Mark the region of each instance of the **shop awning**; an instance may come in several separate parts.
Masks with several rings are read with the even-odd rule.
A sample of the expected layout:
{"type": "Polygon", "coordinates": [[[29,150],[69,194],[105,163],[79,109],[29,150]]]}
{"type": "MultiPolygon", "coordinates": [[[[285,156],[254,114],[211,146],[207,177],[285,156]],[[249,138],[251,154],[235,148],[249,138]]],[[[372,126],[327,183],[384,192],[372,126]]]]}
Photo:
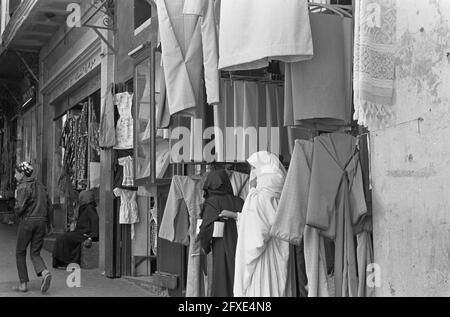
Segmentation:
{"type": "Polygon", "coordinates": [[[43,47],[66,21],[68,14],[66,10],[68,4],[78,2],[71,0],[24,0],[14,13],[3,35],[3,44],[0,50],[0,55],[6,51],[11,49],[20,51],[37,52],[43,47]]]}
{"type": "Polygon", "coordinates": [[[23,78],[23,68],[27,69],[37,81],[39,74],[31,70],[29,66],[20,54],[25,52],[38,54],[40,51],[57,32],[66,21],[68,14],[66,10],[68,3],[78,2],[73,0],[24,0],[19,5],[12,16],[2,36],[2,44],[0,47],[0,89],[2,96],[10,101],[15,107],[23,103],[20,97],[17,93],[17,86],[23,78]]]}

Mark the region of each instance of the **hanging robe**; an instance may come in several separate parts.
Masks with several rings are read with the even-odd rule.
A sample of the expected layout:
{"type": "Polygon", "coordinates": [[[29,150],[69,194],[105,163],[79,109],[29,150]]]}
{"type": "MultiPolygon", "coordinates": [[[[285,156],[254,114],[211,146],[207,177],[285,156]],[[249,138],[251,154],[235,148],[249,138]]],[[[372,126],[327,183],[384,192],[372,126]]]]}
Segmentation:
{"type": "Polygon", "coordinates": [[[349,296],[355,298],[358,294],[358,286],[356,258],[353,228],[367,212],[367,207],[364,195],[361,168],[357,148],[357,139],[347,134],[334,133],[316,137],[314,143],[313,163],[311,173],[311,182],[308,200],[307,225],[319,230],[322,236],[335,240],[335,297],[349,296]]]}

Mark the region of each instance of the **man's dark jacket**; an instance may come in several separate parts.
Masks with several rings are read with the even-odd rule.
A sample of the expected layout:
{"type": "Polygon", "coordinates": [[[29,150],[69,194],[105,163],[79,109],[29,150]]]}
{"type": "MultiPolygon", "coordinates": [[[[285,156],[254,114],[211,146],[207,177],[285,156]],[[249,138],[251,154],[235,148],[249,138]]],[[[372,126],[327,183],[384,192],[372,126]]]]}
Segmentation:
{"type": "Polygon", "coordinates": [[[18,184],[17,189],[15,212],[19,219],[33,220],[50,221],[51,216],[52,204],[47,192],[46,187],[33,177],[26,177],[18,184]]]}

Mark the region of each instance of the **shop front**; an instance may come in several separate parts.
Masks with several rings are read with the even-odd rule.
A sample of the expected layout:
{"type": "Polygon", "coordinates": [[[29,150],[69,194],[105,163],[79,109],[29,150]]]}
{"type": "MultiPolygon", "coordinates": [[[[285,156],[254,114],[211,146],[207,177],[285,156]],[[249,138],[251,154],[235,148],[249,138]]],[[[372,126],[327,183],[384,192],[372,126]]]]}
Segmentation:
{"type": "MultiPolygon", "coordinates": [[[[83,50],[72,52],[73,56],[67,57],[67,52],[57,46],[52,48],[42,60],[44,66],[43,73],[46,74],[42,91],[44,103],[47,107],[48,117],[46,123],[51,128],[48,133],[47,156],[46,169],[48,173],[49,190],[55,208],[54,217],[55,233],[60,234],[67,232],[76,219],[76,203],[79,192],[85,190],[94,190],[99,201],[100,167],[100,150],[98,142],[98,129],[100,120],[101,88],[101,41],[94,35],[86,32],[78,40],[87,43],[83,50]],[[53,65],[64,65],[68,61],[72,61],[61,68],[57,68],[53,65]]],[[[50,249],[53,244],[49,244],[50,249]]]]}

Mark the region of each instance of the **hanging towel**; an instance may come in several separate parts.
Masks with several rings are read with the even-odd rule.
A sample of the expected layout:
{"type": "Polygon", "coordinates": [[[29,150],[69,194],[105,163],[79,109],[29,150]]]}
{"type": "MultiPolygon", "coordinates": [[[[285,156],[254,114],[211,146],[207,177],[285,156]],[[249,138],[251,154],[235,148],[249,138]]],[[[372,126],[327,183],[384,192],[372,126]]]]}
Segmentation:
{"type": "Polygon", "coordinates": [[[396,45],[396,21],[397,17],[396,0],[368,0],[364,1],[356,1],[355,19],[354,74],[354,98],[355,110],[354,119],[371,130],[379,129],[392,123],[395,119],[394,103],[395,89],[395,67],[396,45]]]}
{"type": "Polygon", "coordinates": [[[310,19],[315,52],[313,60],[294,63],[286,63],[285,78],[285,126],[299,125],[309,127],[316,125],[331,125],[335,127],[350,125],[351,119],[351,60],[351,41],[345,40],[352,35],[352,19],[326,14],[311,14],[310,19]]]}
{"type": "Polygon", "coordinates": [[[270,60],[278,60],[288,62],[295,62],[312,59],[313,51],[308,5],[306,0],[227,0],[221,2],[220,14],[219,55],[219,69],[230,71],[256,69],[267,67],[270,60]]]}

